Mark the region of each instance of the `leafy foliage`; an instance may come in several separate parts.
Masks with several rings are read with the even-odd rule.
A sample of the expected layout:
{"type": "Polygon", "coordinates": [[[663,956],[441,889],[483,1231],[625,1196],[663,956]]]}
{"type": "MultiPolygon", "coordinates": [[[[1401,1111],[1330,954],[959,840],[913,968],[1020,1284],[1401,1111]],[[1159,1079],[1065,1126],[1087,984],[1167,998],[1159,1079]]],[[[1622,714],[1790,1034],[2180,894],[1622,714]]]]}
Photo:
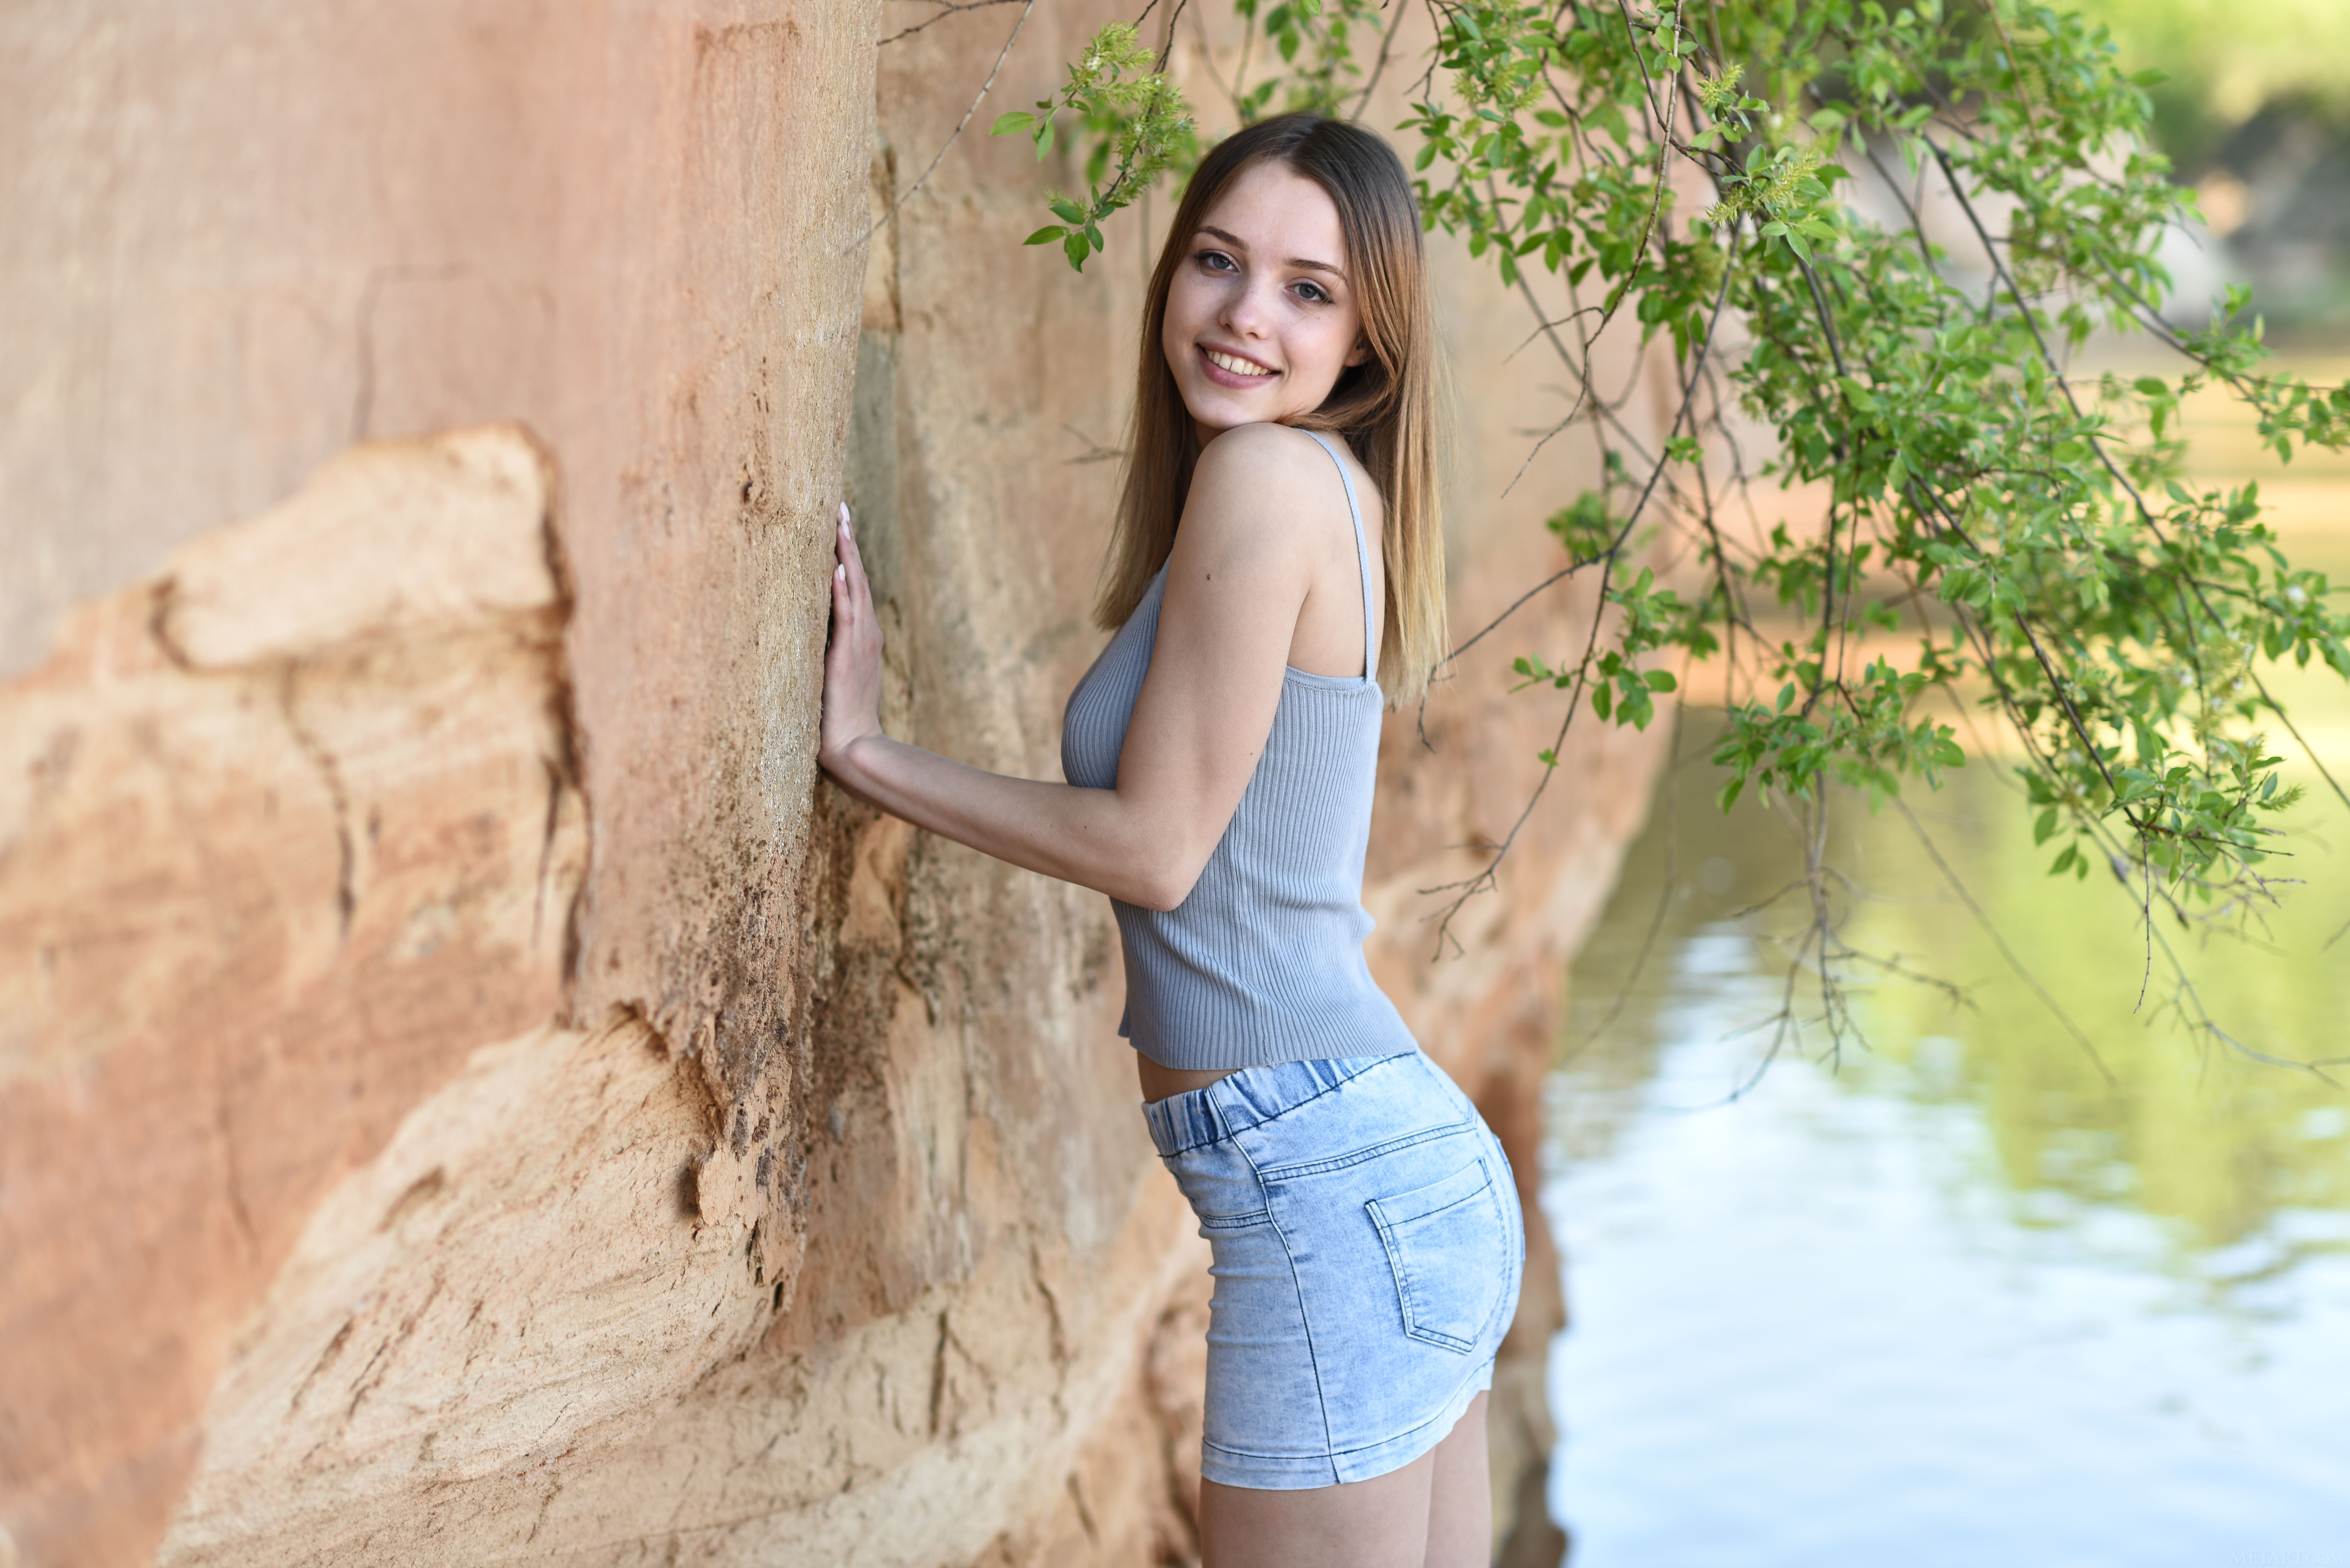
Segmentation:
{"type": "Polygon", "coordinates": [[[1047,197],[1050,210],[1062,222],[1039,227],[1023,242],[1029,245],[1060,242],[1071,266],[1081,271],[1087,258],[1105,248],[1099,223],[1129,203],[1169,167],[1180,163],[1187,170],[1198,161],[1195,124],[1180,90],[1160,68],[1132,23],[1113,23],[1101,29],[1068,69],[1068,80],[1057,94],[1037,102],[1034,111],[1012,111],[997,119],[991,135],[1028,134],[1040,161],[1053,151],[1065,114],[1096,138],[1086,166],[1089,190],[1084,202],[1057,192],[1047,197]]]}
{"type": "MultiPolygon", "coordinates": [[[[2265,734],[2292,723],[2261,671],[2283,657],[2350,675],[2350,625],[2325,577],[2288,561],[2251,484],[2222,493],[2183,483],[2180,400],[2215,387],[2245,401],[2276,459],[2350,441],[2350,391],[2261,373],[2262,327],[2232,292],[2199,330],[2176,330],[2158,310],[2170,285],[2156,249],[2186,199],[2146,140],[2149,75],[2125,75],[2106,30],[2037,0],[1421,0],[1433,40],[1402,120],[1425,222],[1458,236],[1526,302],[1576,385],[1572,406],[1534,447],[1581,428],[1603,452],[1606,484],[1551,515],[1569,560],[1548,582],[1595,572],[1609,613],[1569,656],[1516,658],[1521,682],[1568,694],[1559,741],[1578,712],[1645,728],[1676,680],[1659,660],[1724,659],[1732,698],[1717,762],[1724,806],[1750,789],[1789,799],[1822,844],[1832,783],[1880,801],[1967,761],[1953,719],[1987,710],[2011,732],[2037,834],[2060,877],[2107,868],[2140,908],[2151,963],[2165,924],[2241,914],[2273,898],[2274,815],[2295,802],[2265,734]],[[1678,411],[1660,436],[1636,431],[1591,381],[1595,344],[1635,329],[1678,411]],[[2172,374],[2085,376],[2074,363],[2099,330],[2150,336],[2173,354],[2172,374]],[[1755,493],[1775,484],[1814,513],[1762,527],[1755,493]]],[[[1358,4],[1238,2],[1246,36],[1281,57],[1274,75],[1228,85],[1237,119],[1295,106],[1360,113],[1401,26],[1358,4]]],[[[1085,114],[1128,199],[1139,182],[1126,149],[1172,145],[1148,123],[1180,98],[1112,97],[1091,65],[1057,102],[1085,114]]],[[[1840,947],[1815,852],[1816,969],[1835,1028],[1840,947]]],[[[1054,237],[1098,249],[1097,212],[1070,203],[1054,237]]],[[[2174,1001],[2193,1024],[2217,1033],[2173,956],[2174,1001]]]]}

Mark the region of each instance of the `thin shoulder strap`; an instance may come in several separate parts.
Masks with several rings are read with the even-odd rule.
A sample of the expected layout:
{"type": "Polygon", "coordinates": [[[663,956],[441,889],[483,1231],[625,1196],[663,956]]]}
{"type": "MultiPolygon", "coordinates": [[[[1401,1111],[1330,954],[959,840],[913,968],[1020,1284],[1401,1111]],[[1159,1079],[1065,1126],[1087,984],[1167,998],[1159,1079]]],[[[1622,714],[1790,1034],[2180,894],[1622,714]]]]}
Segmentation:
{"type": "Polygon", "coordinates": [[[1370,584],[1367,548],[1356,492],[1347,466],[1329,440],[1319,432],[1309,430],[1305,432],[1320,444],[1337,467],[1345,491],[1357,545],[1363,605],[1365,682],[1368,684],[1376,679],[1374,658],[1375,641],[1374,631],[1375,615],[1370,584]]]}

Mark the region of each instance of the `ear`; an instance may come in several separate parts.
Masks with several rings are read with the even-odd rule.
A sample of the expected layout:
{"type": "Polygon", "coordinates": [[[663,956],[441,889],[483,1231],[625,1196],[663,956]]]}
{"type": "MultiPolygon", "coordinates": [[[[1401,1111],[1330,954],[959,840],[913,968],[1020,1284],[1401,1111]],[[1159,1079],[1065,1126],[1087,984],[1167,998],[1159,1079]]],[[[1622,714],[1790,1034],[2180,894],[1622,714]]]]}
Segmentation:
{"type": "Polygon", "coordinates": [[[1346,368],[1356,368],[1367,361],[1372,356],[1372,350],[1366,338],[1358,337],[1343,363],[1346,368]]]}

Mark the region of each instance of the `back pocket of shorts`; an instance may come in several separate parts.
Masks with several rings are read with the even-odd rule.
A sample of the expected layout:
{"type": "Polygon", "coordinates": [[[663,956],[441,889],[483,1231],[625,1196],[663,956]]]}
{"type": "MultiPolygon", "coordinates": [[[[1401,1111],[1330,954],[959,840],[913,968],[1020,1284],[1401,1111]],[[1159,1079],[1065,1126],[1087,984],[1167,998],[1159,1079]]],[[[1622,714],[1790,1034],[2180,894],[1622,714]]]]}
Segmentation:
{"type": "Polygon", "coordinates": [[[1509,1248],[1501,1209],[1485,1163],[1481,1159],[1440,1180],[1409,1192],[1370,1201],[1367,1206],[1385,1245],[1395,1277],[1406,1333],[1415,1339],[1463,1354],[1473,1351],[1507,1284],[1509,1248]]]}

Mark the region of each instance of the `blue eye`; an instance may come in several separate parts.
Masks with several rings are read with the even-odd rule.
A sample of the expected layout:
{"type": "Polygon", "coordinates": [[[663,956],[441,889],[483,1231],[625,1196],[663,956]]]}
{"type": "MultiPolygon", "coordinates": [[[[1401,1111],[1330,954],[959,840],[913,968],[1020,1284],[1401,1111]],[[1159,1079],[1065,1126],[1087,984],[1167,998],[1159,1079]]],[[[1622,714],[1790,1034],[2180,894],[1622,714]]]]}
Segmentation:
{"type": "Polygon", "coordinates": [[[1319,286],[1310,283],[1302,283],[1297,286],[1305,292],[1309,301],[1315,303],[1330,303],[1331,297],[1319,286]]]}
{"type": "Polygon", "coordinates": [[[1202,266],[1211,270],[1236,270],[1230,257],[1222,252],[1209,250],[1199,253],[1195,258],[1202,266]]]}

